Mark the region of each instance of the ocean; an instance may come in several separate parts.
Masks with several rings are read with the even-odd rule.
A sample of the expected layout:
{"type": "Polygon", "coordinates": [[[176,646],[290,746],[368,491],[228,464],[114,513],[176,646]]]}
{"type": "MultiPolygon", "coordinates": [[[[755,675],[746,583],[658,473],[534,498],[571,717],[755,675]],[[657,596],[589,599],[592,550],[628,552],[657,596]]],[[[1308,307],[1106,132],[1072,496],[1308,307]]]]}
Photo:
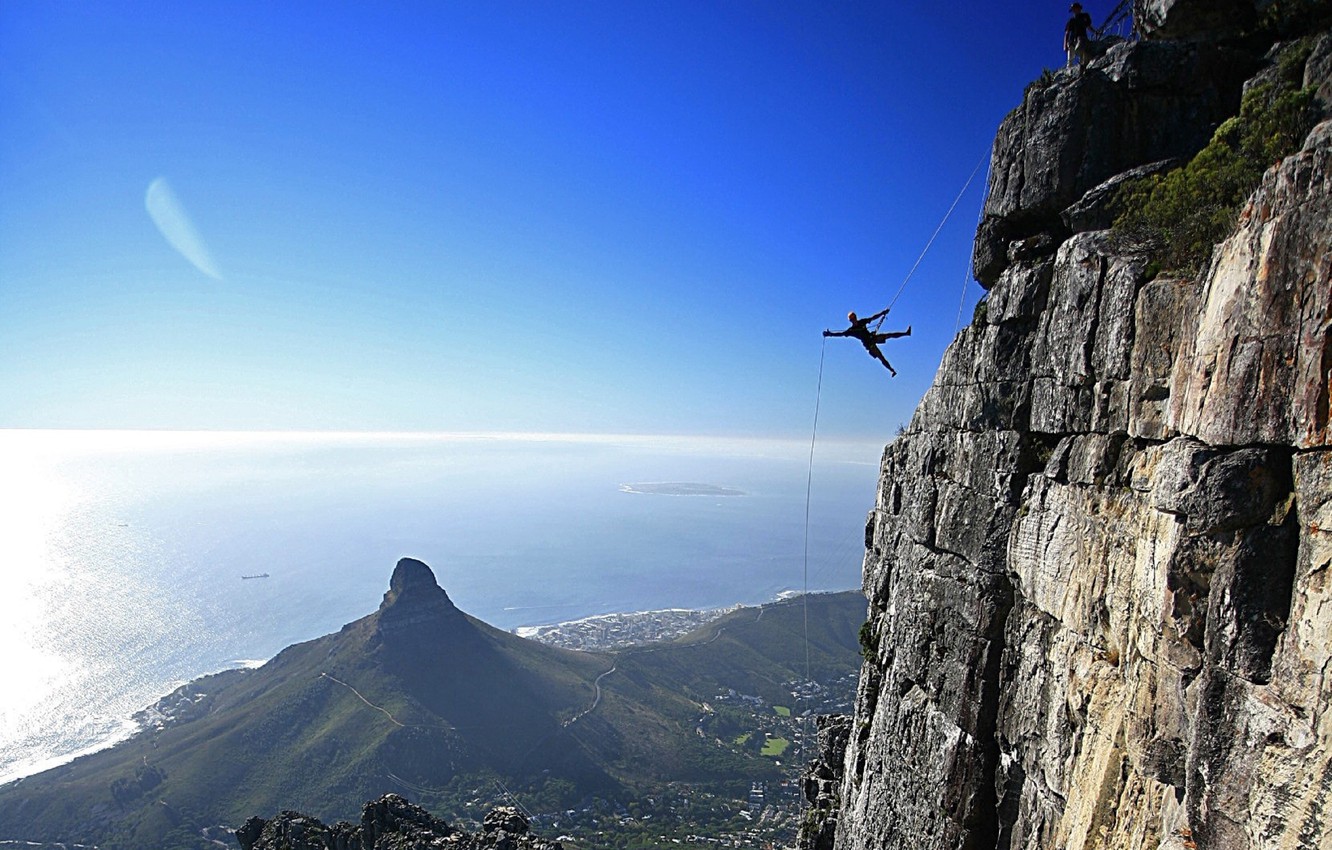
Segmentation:
{"type": "Polygon", "coordinates": [[[872,505],[881,444],[820,441],[810,479],[808,442],[734,439],[524,435],[340,434],[0,431],[0,741],[0,783],[31,774],[122,739],[134,730],[131,715],[191,678],[230,667],[260,664],[288,645],[325,634],[376,609],[398,557],[413,556],[428,563],[458,608],[507,630],[613,612],[762,603],[788,591],[858,588],[865,514],[872,505]],[[806,482],[810,481],[808,560],[805,554],[806,482]]]}

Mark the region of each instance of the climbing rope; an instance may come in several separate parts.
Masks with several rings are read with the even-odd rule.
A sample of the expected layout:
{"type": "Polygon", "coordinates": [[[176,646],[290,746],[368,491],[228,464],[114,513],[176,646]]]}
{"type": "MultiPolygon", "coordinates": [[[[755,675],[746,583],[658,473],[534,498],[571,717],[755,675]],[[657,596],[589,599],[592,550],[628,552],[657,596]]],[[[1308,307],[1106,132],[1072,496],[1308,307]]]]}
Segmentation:
{"type": "MultiPolygon", "coordinates": [[[[806,690],[812,679],[809,640],[809,557],[813,468],[821,403],[822,381],[826,357],[827,338],[825,335],[821,349],[807,469],[802,569],[803,633],[806,690]]],[[[984,154],[972,171],[901,284],[875,327],[876,332],[896,302],[965,194],[987,158],[984,154]]],[[[810,738],[810,713],[807,706],[802,713],[802,733],[800,737],[799,770],[807,764],[806,745],[810,738]]],[[[802,815],[806,809],[808,803],[802,792],[800,796],[802,815]]]]}
{"type": "Polygon", "coordinates": [[[987,157],[983,155],[976,165],[933,233],[891,300],[883,316],[879,319],[874,328],[876,333],[911,279],[965,193],[974,179],[980,168],[986,161],[987,157]]]}
{"type": "MultiPolygon", "coordinates": [[[[822,379],[828,338],[824,337],[821,349],[816,396],[808,462],[804,525],[803,570],[802,579],[803,633],[806,693],[811,680],[811,668],[809,646],[809,616],[808,612],[809,592],[809,552],[813,465],[817,434],[817,429],[821,399],[822,379]]],[[[802,733],[800,737],[800,757],[798,761],[798,769],[803,770],[806,763],[806,744],[809,738],[809,711],[807,707],[801,713],[802,733]]],[[[802,815],[808,802],[802,792],[800,796],[802,815]]]]}
{"type": "MultiPolygon", "coordinates": [[[[954,337],[960,330],[960,323],[967,292],[971,281],[974,280],[974,251],[968,254],[966,268],[963,278],[958,310],[955,326],[954,337]]],[[[976,226],[978,230],[984,214],[983,204],[978,208],[976,226]]],[[[994,161],[991,161],[986,174],[986,185],[988,185],[994,161]]]]}
{"type": "Polygon", "coordinates": [[[827,341],[824,337],[821,352],[818,379],[816,391],[816,400],[808,461],[804,527],[803,571],[805,654],[806,680],[810,677],[809,645],[808,636],[808,590],[809,568],[810,515],[812,498],[812,477],[819,411],[821,403],[821,388],[827,341]]]}
{"type": "Polygon", "coordinates": [[[970,283],[972,267],[969,261],[963,279],[962,286],[955,324],[954,336],[956,336],[960,330],[960,323],[966,299],[966,295],[970,283]]]}

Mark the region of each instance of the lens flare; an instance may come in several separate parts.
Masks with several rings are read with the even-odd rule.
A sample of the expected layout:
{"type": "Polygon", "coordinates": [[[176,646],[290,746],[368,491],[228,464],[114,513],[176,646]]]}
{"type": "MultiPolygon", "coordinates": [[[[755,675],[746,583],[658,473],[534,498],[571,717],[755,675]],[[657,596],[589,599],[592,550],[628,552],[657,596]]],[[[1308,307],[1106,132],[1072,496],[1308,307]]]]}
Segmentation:
{"type": "Polygon", "coordinates": [[[167,242],[202,273],[216,280],[223,280],[221,272],[200,235],[165,177],[157,177],[148,186],[145,197],[145,205],[147,212],[167,242]]]}

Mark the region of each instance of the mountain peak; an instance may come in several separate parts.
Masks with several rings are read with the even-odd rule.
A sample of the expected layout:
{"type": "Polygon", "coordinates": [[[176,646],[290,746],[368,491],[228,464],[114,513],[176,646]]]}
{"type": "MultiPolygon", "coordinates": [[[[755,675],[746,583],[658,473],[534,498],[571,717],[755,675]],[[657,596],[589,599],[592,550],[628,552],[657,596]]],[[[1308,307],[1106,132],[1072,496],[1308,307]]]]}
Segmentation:
{"type": "Polygon", "coordinates": [[[405,557],[398,561],[392,574],[389,587],[379,608],[379,619],[380,631],[390,631],[411,625],[461,615],[444,590],[439,585],[431,568],[421,560],[405,557]]]}
{"type": "Polygon", "coordinates": [[[416,588],[435,589],[440,589],[434,574],[430,567],[422,561],[409,557],[405,557],[398,560],[390,580],[390,593],[400,595],[407,590],[416,588]]]}

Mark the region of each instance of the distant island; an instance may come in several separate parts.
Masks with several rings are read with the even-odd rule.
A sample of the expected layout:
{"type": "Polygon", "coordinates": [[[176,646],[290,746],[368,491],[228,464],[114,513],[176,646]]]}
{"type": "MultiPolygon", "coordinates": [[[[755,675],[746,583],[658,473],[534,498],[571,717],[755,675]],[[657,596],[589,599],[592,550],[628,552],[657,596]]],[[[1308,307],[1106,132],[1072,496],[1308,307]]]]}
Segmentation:
{"type": "Polygon", "coordinates": [[[727,497],[748,495],[745,491],[715,485],[698,483],[664,482],[648,482],[645,483],[622,484],[620,488],[622,492],[653,495],[684,496],[723,496],[727,497]]]}

